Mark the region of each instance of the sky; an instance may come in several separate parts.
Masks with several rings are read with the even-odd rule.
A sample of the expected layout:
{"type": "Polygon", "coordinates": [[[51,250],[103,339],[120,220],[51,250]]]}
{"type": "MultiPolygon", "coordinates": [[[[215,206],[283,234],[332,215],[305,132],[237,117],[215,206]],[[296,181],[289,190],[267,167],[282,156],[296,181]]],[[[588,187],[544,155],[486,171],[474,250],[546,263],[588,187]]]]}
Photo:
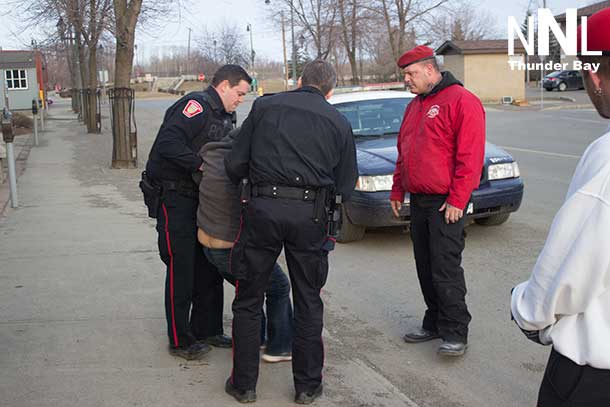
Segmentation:
{"type": "MultiPolygon", "coordinates": [[[[253,46],[257,56],[277,61],[282,61],[281,28],[273,25],[268,19],[268,12],[273,9],[273,3],[279,4],[278,0],[270,0],[271,5],[266,5],[264,0],[191,0],[190,4],[186,1],[181,1],[186,9],[169,20],[160,20],[154,28],[140,29],[135,37],[138,48],[138,57],[143,61],[150,55],[161,52],[165,49],[175,46],[187,47],[188,43],[189,28],[192,28],[191,48],[204,46],[198,38],[204,27],[213,32],[218,26],[228,22],[243,26],[245,42],[249,45],[249,34],[246,30],[247,23],[252,25],[253,46]]],[[[523,19],[529,3],[533,3],[533,8],[542,7],[543,0],[495,0],[481,1],[473,0],[473,4],[495,17],[499,34],[498,38],[507,38],[506,26],[508,16],[515,16],[519,22],[523,19]]],[[[43,39],[48,35],[39,29],[24,29],[16,15],[9,15],[0,14],[0,48],[5,49],[25,49],[29,47],[32,39],[43,39]]],[[[568,8],[577,8],[597,2],[589,0],[546,0],[547,6],[556,14],[561,14],[568,8]]],[[[16,0],[0,0],[0,10],[15,9],[8,6],[16,0]]],[[[289,23],[287,25],[287,41],[290,41],[289,23]]],[[[55,27],[47,27],[49,31],[55,27]]]]}

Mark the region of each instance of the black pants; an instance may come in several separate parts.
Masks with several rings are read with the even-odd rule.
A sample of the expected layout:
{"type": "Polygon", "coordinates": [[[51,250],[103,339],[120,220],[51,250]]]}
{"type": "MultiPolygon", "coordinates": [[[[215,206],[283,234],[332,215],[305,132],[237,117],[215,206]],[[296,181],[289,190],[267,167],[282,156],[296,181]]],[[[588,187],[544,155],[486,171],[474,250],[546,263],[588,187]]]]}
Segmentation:
{"type": "Polygon", "coordinates": [[[582,366],[578,365],[553,349],[550,354],[539,393],[537,407],[603,407],[610,406],[610,370],[597,369],[587,365],[582,366]]]}
{"type": "Polygon", "coordinates": [[[223,303],[223,280],[206,258],[197,239],[196,214],[199,198],[182,195],[172,189],[164,193],[157,219],[158,244],[161,259],[165,263],[167,270],[165,286],[165,307],[169,341],[174,346],[188,346],[196,340],[223,333],[222,321],[223,303]]]}
{"type": "Polygon", "coordinates": [[[427,308],[422,325],[425,329],[436,332],[445,340],[467,342],[468,324],[471,318],[465,302],[466,288],[463,270],[461,266],[461,255],[464,248],[464,228],[465,220],[463,216],[457,223],[447,224],[444,218],[444,212],[438,212],[447,196],[437,195],[421,195],[411,194],[411,233],[418,277],[427,308]]]}
{"type": "Polygon", "coordinates": [[[312,222],[314,202],[258,197],[252,199],[243,217],[243,228],[231,255],[231,272],[238,277],[233,307],[233,341],[234,347],[232,381],[239,390],[255,389],[258,377],[261,313],[264,292],[268,285],[271,272],[278,256],[284,247],[293,292],[295,332],[292,349],[292,362],[295,387],[297,392],[314,390],[321,382],[324,354],[322,338],[323,318],[323,304],[319,293],[325,283],[328,272],[328,252],[322,249],[326,239],[325,222],[316,223],[312,222]]]}

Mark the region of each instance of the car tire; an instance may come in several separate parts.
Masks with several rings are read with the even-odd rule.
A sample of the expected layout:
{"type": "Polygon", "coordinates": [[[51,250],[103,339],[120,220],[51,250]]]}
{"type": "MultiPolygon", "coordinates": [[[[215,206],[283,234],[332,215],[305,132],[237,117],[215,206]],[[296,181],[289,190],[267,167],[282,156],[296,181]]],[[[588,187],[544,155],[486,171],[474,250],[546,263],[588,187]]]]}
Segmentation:
{"type": "Polygon", "coordinates": [[[559,82],[557,89],[558,87],[558,90],[562,92],[567,90],[567,84],[565,82],[561,82],[560,84],[559,82]]]}
{"type": "Polygon", "coordinates": [[[365,226],[358,225],[352,224],[346,214],[345,208],[343,206],[341,209],[341,224],[337,232],[337,241],[340,243],[346,243],[355,241],[362,240],[364,236],[366,228],[365,226]]]}
{"type": "Polygon", "coordinates": [[[545,87],[546,91],[553,91],[553,88],[545,87]]]}
{"type": "Polygon", "coordinates": [[[500,225],[504,223],[509,219],[510,213],[500,213],[502,214],[497,214],[482,218],[476,218],[475,221],[478,225],[489,226],[493,226],[500,225]]]}

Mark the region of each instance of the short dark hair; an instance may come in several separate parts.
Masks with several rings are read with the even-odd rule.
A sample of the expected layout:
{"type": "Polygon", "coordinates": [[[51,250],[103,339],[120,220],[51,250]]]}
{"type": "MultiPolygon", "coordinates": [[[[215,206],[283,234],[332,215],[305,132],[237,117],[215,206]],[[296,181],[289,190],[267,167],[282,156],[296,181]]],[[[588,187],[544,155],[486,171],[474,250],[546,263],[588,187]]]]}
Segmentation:
{"type": "Polygon", "coordinates": [[[240,66],[232,64],[226,64],[219,68],[215,73],[212,80],[211,85],[214,86],[218,86],[222,81],[227,80],[232,87],[236,86],[243,80],[250,84],[252,83],[252,79],[244,69],[240,66]]]}
{"type": "Polygon", "coordinates": [[[302,86],[313,86],[317,88],[325,95],[329,93],[336,86],[337,80],[337,76],[335,71],[331,64],[326,61],[319,59],[317,59],[306,64],[303,71],[301,79],[302,86]]]}
{"type": "Polygon", "coordinates": [[[610,79],[610,56],[580,56],[579,59],[584,63],[600,63],[599,68],[597,74],[606,78],[610,79]]]}
{"type": "Polygon", "coordinates": [[[440,68],[438,64],[438,60],[437,60],[436,56],[432,56],[432,57],[421,60],[416,63],[420,63],[423,65],[429,64],[433,66],[433,67],[436,71],[440,72],[440,68]]]}

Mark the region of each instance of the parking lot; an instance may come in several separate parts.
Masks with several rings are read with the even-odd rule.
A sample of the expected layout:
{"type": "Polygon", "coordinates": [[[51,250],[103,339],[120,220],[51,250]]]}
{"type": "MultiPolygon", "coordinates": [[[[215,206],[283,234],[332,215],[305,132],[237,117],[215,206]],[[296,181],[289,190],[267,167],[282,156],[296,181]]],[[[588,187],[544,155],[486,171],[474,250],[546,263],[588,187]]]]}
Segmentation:
{"type": "MultiPolygon", "coordinates": [[[[183,404],[223,406],[233,402],[223,391],[223,383],[230,370],[230,351],[216,349],[201,362],[181,363],[166,353],[162,299],[163,266],[157,255],[155,226],[146,216],[137,184],[140,170],[108,170],[112,142],[106,110],[102,135],[88,135],[72,121],[50,121],[55,130],[43,136],[40,149],[33,149],[26,172],[20,181],[22,208],[8,213],[8,220],[0,224],[3,236],[12,245],[0,249],[2,264],[18,273],[3,273],[2,346],[0,389],[10,395],[10,406],[123,405],[161,406],[183,404]],[[48,183],[53,187],[49,192],[40,188],[48,183]]],[[[589,143],[601,134],[608,125],[591,108],[551,110],[505,110],[493,105],[487,109],[487,139],[504,148],[518,160],[526,188],[522,206],[504,225],[495,227],[469,226],[463,263],[469,292],[467,299],[473,318],[466,357],[456,360],[442,360],[436,355],[437,341],[413,345],[401,341],[405,328],[419,324],[424,309],[409,238],[401,229],[369,230],[362,241],[338,245],[332,256],[328,282],[323,291],[325,303],[325,396],[315,403],[319,406],[506,407],[533,405],[549,350],[526,340],[510,319],[509,300],[511,287],[528,277],[555,213],[562,202],[578,159],[589,143]]],[[[289,364],[263,365],[258,390],[260,406],[286,406],[293,395],[289,364]]],[[[140,168],[143,164],[170,100],[153,99],[136,102],[140,168]]],[[[230,305],[234,291],[227,285],[225,295],[225,323],[230,333],[230,305]]],[[[242,121],[252,102],[252,97],[237,110],[242,121]]]]}

